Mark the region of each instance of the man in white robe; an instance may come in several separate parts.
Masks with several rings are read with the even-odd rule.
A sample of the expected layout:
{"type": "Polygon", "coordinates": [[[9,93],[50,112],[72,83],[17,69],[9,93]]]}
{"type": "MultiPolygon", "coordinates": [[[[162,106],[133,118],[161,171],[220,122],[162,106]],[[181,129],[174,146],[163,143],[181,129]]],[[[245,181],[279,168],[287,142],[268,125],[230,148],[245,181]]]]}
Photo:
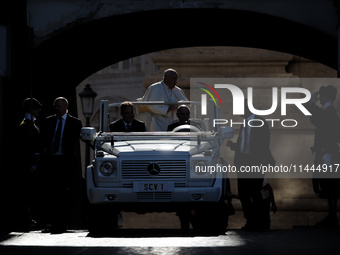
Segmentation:
{"type": "MultiPolygon", "coordinates": [[[[163,80],[159,82],[153,84],[149,86],[142,99],[142,101],[163,101],[167,103],[177,103],[180,101],[188,101],[182,89],[176,86],[177,82],[178,76],[177,72],[173,69],[167,69],[164,73],[163,80]]],[[[167,131],[168,125],[172,123],[177,120],[176,111],[178,104],[172,105],[149,105],[148,107],[151,113],[151,117],[150,131],[167,131]]]]}

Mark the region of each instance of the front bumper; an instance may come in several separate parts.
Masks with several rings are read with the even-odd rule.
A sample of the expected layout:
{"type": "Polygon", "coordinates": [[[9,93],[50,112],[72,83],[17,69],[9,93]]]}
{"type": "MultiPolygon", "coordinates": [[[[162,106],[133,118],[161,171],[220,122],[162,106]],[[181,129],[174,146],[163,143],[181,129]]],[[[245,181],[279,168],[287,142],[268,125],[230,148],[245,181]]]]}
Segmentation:
{"type": "Polygon", "coordinates": [[[123,188],[100,188],[88,188],[88,198],[91,204],[104,203],[120,203],[143,202],[215,202],[219,201],[221,193],[221,189],[213,187],[207,188],[175,188],[175,190],[171,192],[135,192],[131,189],[123,188]]]}
{"type": "Polygon", "coordinates": [[[197,203],[212,202],[217,202],[220,200],[222,191],[222,183],[220,179],[216,179],[212,187],[175,187],[173,190],[164,192],[135,192],[132,187],[128,188],[116,187],[118,188],[106,187],[96,187],[93,180],[92,169],[87,169],[87,194],[90,204],[121,203],[135,203],[137,204],[145,202],[149,202],[156,203],[154,202],[167,203],[189,203],[193,202],[197,203]]]}

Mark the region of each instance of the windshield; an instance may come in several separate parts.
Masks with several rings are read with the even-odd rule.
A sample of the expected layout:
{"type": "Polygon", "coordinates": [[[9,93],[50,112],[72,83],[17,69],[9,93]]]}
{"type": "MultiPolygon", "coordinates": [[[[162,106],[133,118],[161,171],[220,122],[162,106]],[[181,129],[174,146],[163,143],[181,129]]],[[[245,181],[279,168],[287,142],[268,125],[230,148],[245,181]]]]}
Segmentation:
{"type": "Polygon", "coordinates": [[[115,154],[119,152],[123,147],[129,147],[129,145],[132,149],[143,146],[147,149],[148,145],[151,151],[152,145],[159,150],[173,146],[174,149],[178,147],[175,145],[182,146],[187,146],[196,147],[195,151],[200,150],[208,144],[213,144],[218,140],[215,132],[135,132],[129,133],[117,132],[115,133],[109,132],[107,133],[102,133],[97,137],[95,146],[96,150],[101,150],[107,153],[111,154],[115,154]]]}

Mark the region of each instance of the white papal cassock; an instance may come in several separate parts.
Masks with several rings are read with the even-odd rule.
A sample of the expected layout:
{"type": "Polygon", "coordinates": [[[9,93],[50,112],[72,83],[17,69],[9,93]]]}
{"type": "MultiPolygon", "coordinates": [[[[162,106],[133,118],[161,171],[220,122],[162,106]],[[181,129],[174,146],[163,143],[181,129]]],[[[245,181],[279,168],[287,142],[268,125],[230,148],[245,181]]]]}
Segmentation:
{"type": "MultiPolygon", "coordinates": [[[[171,90],[168,87],[163,81],[152,84],[149,86],[142,99],[142,101],[163,101],[167,103],[177,103],[180,101],[188,101],[182,89],[176,86],[171,90]]],[[[149,105],[148,107],[151,113],[151,118],[150,131],[167,131],[168,125],[177,120],[176,111],[174,111],[167,113],[169,105],[149,105]]]]}

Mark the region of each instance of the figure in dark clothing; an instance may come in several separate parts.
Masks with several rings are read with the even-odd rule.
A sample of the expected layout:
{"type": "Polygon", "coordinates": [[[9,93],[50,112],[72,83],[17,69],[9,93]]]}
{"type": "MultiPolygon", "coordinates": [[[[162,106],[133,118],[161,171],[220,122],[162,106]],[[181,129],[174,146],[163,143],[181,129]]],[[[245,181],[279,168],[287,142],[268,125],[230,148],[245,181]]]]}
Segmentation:
{"type": "MultiPolygon", "coordinates": [[[[173,131],[178,127],[182,125],[191,125],[198,128],[198,130],[202,130],[201,126],[200,125],[197,121],[194,121],[190,120],[190,107],[184,104],[177,107],[176,115],[178,118],[178,120],[168,126],[167,131],[173,131]]],[[[188,129],[181,129],[181,132],[189,132],[192,130],[188,129]]]]}
{"type": "MultiPolygon", "coordinates": [[[[232,150],[235,151],[234,160],[234,164],[239,170],[241,166],[258,166],[262,164],[265,165],[274,165],[275,161],[270,150],[270,133],[268,124],[262,117],[252,114],[249,109],[245,99],[245,112],[243,116],[245,126],[241,125],[240,132],[236,143],[228,140],[226,145],[232,150]],[[261,119],[262,126],[257,123],[261,119]]],[[[265,226],[264,224],[263,201],[261,192],[263,183],[263,174],[239,173],[238,176],[238,193],[246,221],[247,219],[246,225],[242,228],[245,230],[263,230],[265,226]]]]}
{"type": "Polygon", "coordinates": [[[123,102],[120,106],[120,113],[122,117],[122,119],[120,119],[111,123],[110,122],[109,128],[111,132],[144,132],[146,131],[146,127],[144,123],[144,122],[135,119],[134,111],[134,107],[132,103],[127,101],[123,102]]]}
{"type": "Polygon", "coordinates": [[[36,98],[26,98],[23,103],[23,108],[26,115],[18,127],[16,135],[21,154],[21,165],[20,172],[15,178],[19,180],[19,194],[22,208],[18,208],[17,212],[21,214],[16,223],[27,229],[36,224],[38,200],[37,200],[38,172],[38,166],[40,155],[40,130],[36,123],[36,119],[39,115],[43,106],[36,98]]]}
{"type": "Polygon", "coordinates": [[[271,222],[270,217],[270,211],[273,211],[273,215],[276,213],[277,209],[273,190],[271,186],[268,181],[264,178],[263,187],[261,193],[262,193],[264,209],[264,229],[270,229],[271,222]]]}
{"type": "MultiPolygon", "coordinates": [[[[337,90],[334,86],[330,85],[326,86],[322,86],[318,91],[313,93],[311,99],[306,105],[307,109],[312,113],[310,120],[315,127],[314,145],[311,149],[315,156],[314,159],[314,165],[317,166],[325,165],[329,166],[340,163],[340,156],[338,142],[340,142],[339,138],[340,130],[340,119],[333,105],[336,98],[337,90]],[[320,100],[321,107],[317,107],[315,103],[320,100]]],[[[313,187],[314,191],[319,197],[328,199],[328,214],[326,218],[317,224],[319,226],[332,227],[338,225],[337,214],[337,200],[340,195],[340,179],[336,178],[318,178],[318,176],[314,176],[313,181],[313,187]]]]}
{"type": "Polygon", "coordinates": [[[167,131],[171,131],[177,127],[181,125],[190,124],[189,117],[190,119],[190,108],[186,105],[179,105],[176,112],[177,119],[178,117],[178,121],[177,121],[173,123],[168,126],[167,131]]]}
{"type": "Polygon", "coordinates": [[[80,120],[72,116],[68,112],[68,100],[63,97],[57,97],[54,102],[56,114],[46,118],[42,131],[43,147],[44,148],[43,173],[46,194],[45,201],[46,216],[45,223],[50,224],[49,231],[59,233],[65,232],[70,222],[71,204],[72,198],[76,192],[75,188],[80,180],[79,165],[79,141],[82,124],[80,120]]]}

